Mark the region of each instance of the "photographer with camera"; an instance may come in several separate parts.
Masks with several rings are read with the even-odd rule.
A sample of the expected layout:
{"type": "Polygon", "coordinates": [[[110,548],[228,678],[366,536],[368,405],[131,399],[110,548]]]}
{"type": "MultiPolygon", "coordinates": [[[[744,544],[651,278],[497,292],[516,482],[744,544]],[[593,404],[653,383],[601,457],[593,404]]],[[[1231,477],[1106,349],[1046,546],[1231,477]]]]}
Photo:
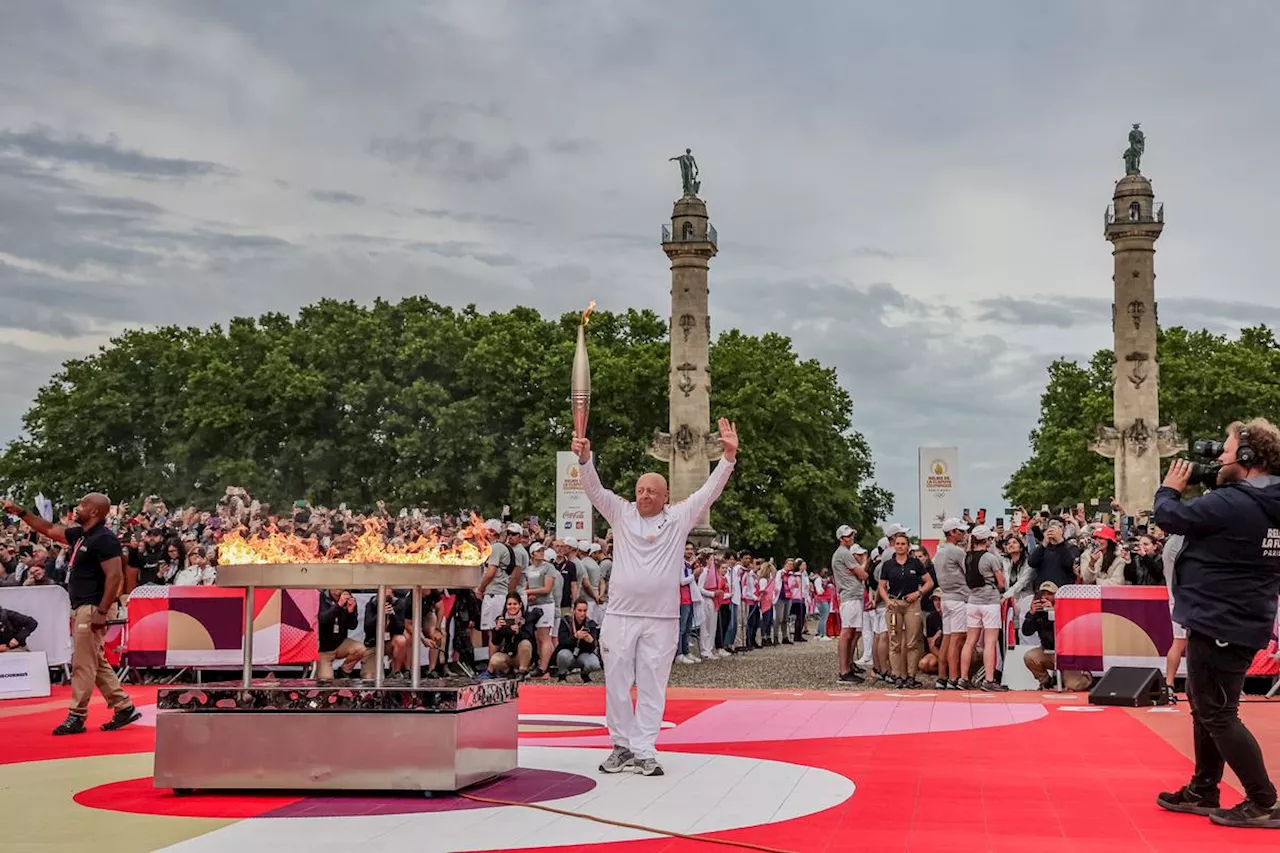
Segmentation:
{"type": "Polygon", "coordinates": [[[1225,826],[1280,829],[1280,817],[1275,786],[1269,778],[1259,744],[1239,718],[1238,707],[1246,673],[1256,653],[1268,644],[1280,594],[1280,437],[1280,431],[1264,419],[1230,425],[1225,443],[1196,441],[1193,452],[1204,458],[1218,457],[1216,465],[1175,460],[1155,498],[1154,521],[1167,532],[1185,537],[1173,564],[1174,620],[1187,628],[1187,692],[1193,719],[1195,770],[1191,781],[1179,791],[1159,794],[1157,804],[1171,811],[1208,815],[1213,822],[1225,826]],[[1230,766],[1242,783],[1247,798],[1231,809],[1218,808],[1224,763],[1230,766]],[[1183,491],[1192,480],[1215,488],[1201,497],[1181,500],[1183,491]]]}

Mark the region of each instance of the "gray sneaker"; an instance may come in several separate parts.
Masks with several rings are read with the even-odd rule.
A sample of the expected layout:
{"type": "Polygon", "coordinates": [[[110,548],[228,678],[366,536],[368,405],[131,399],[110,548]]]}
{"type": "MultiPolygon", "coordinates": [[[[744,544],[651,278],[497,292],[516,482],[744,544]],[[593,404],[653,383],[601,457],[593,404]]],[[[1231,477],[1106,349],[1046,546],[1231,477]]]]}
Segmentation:
{"type": "Polygon", "coordinates": [[[635,759],[631,751],[623,747],[615,746],[609,756],[599,766],[599,772],[614,774],[630,768],[634,765],[635,759]]]}
{"type": "Polygon", "coordinates": [[[648,776],[660,776],[664,775],[664,771],[660,764],[653,758],[644,758],[642,759],[634,759],[632,765],[633,771],[639,775],[648,776]]]}

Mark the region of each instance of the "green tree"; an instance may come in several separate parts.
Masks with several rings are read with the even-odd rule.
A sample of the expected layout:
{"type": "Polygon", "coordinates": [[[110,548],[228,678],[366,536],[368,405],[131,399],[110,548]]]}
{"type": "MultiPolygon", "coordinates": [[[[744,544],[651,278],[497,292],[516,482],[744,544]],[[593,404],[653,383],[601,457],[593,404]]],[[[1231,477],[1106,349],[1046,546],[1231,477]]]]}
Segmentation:
{"type": "MultiPolygon", "coordinates": [[[[1220,437],[1231,422],[1258,416],[1280,420],[1280,348],[1271,329],[1260,326],[1246,329],[1236,338],[1176,327],[1160,332],[1157,345],[1160,374],[1160,416],[1163,423],[1176,422],[1183,437],[1220,437]]],[[[1112,461],[1090,452],[1087,445],[1099,424],[1110,424],[1113,417],[1113,358],[1111,350],[1100,350],[1084,368],[1074,362],[1059,360],[1049,366],[1049,380],[1041,401],[1040,419],[1030,436],[1032,455],[1010,478],[1003,490],[1008,501],[1033,509],[1041,505],[1064,506],[1114,493],[1112,461]]]]}
{"type": "MultiPolygon", "coordinates": [[[[135,500],[155,492],[177,505],[213,503],[228,485],[242,486],[279,509],[300,496],[319,504],[369,508],[379,498],[398,505],[428,505],[444,511],[469,506],[493,515],[506,503],[518,514],[554,512],[555,451],[568,448],[571,429],[567,396],[577,314],[548,321],[528,307],[483,315],[471,307],[459,311],[416,297],[364,306],[329,299],[303,308],[296,319],[279,314],[233,319],[225,328],[129,330],[88,358],[68,362],[40,391],[24,418],[25,434],[0,454],[0,482],[12,483],[22,498],[41,492],[64,504],[92,488],[135,500]]],[[[733,331],[712,345],[713,413],[737,420],[745,447],[737,474],[716,510],[715,523],[737,546],[825,560],[834,527],[847,522],[866,530],[892,507],[892,496],[873,484],[871,455],[863,438],[851,429],[852,402],[829,368],[796,358],[788,339],[775,335],[755,338],[733,331]]],[[[667,429],[668,325],[651,311],[594,314],[589,331],[593,376],[591,433],[604,480],[627,493],[639,474],[659,465],[644,455],[655,429],[667,429]]]]}

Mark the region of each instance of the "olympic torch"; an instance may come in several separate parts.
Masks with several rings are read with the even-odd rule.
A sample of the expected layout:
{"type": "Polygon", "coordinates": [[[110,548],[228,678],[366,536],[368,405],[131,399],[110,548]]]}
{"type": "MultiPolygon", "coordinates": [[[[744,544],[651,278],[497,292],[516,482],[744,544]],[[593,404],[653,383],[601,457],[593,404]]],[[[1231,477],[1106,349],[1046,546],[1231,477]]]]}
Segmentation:
{"type": "Polygon", "coordinates": [[[581,322],[578,328],[571,378],[571,401],[575,438],[585,438],[589,415],[591,388],[591,378],[589,360],[585,340],[585,330],[596,303],[592,300],[582,315],[581,322]]]}

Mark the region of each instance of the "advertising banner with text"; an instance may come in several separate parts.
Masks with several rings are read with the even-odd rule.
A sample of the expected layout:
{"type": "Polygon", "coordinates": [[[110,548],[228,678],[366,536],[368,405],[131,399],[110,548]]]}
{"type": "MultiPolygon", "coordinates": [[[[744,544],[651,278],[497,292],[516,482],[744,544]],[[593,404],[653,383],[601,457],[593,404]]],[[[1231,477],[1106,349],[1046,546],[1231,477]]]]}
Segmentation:
{"type": "Polygon", "coordinates": [[[557,456],[556,479],[556,513],[555,536],[559,538],[592,538],[593,509],[582,488],[578,457],[570,451],[558,451],[557,456]]]}
{"type": "Polygon", "coordinates": [[[958,458],[958,447],[919,447],[918,452],[919,492],[919,537],[931,555],[942,538],[941,525],[949,517],[959,517],[962,512],[957,488],[958,458]]]}

